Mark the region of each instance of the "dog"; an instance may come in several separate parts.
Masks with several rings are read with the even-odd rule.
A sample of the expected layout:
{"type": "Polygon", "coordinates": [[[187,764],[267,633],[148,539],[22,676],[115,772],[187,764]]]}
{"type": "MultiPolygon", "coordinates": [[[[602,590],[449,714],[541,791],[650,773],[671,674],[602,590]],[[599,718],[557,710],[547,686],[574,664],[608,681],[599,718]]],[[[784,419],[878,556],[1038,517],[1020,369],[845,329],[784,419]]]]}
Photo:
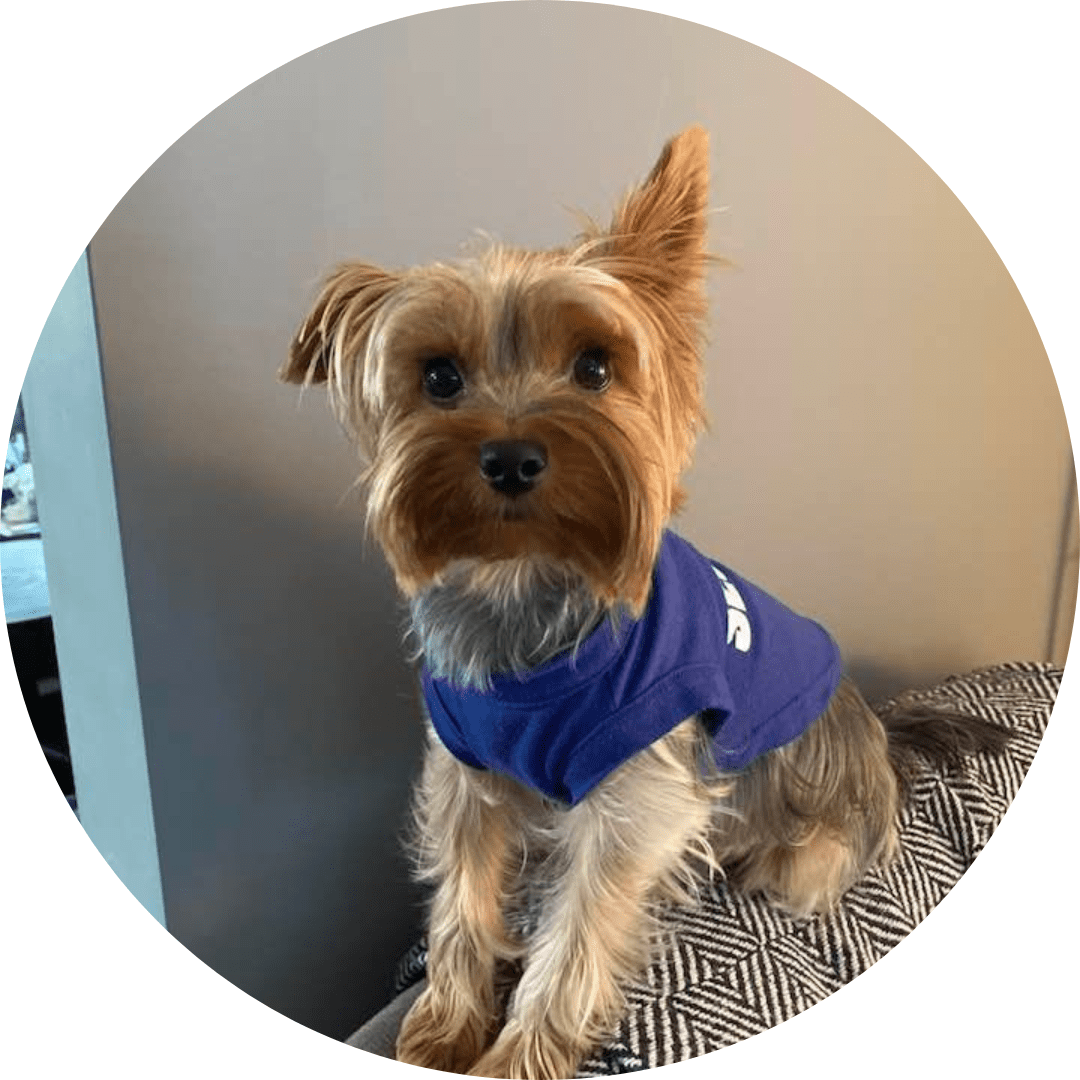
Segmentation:
{"type": "Polygon", "coordinates": [[[888,860],[897,848],[897,818],[912,754],[928,749],[946,758],[994,741],[975,720],[927,715],[876,716],[847,677],[830,636],[721,564],[704,557],[667,527],[686,499],[679,481],[704,426],[702,354],[707,272],[708,134],[695,126],[670,139],[648,177],[621,201],[608,228],[591,223],[573,244],[529,252],[497,244],[475,257],[399,271],[351,262],[331,273],[296,335],[280,376],[293,384],[326,384],[336,414],[363,454],[368,527],[381,546],[406,602],[419,660],[429,739],[413,813],[418,876],[434,886],[428,922],[428,981],[397,1034],[397,1059],[430,1068],[488,1077],[569,1078],[621,1019],[626,986],[649,961],[663,904],[692,902],[701,881],[714,872],[800,916],[829,909],[872,865],[888,860]],[[535,914],[527,931],[506,916],[531,906],[535,914]]]}

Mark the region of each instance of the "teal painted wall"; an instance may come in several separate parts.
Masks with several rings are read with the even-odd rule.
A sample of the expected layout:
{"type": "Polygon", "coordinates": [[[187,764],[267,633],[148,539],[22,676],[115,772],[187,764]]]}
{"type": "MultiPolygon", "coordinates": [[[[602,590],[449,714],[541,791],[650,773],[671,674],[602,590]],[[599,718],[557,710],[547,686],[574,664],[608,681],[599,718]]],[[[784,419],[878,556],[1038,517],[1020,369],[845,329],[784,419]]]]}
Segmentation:
{"type": "Polygon", "coordinates": [[[87,257],[84,252],[68,278],[43,329],[25,379],[22,396],[34,457],[34,470],[62,692],[81,822],[92,841],[128,889],[164,924],[164,906],[113,477],[93,303],[87,257]]]}

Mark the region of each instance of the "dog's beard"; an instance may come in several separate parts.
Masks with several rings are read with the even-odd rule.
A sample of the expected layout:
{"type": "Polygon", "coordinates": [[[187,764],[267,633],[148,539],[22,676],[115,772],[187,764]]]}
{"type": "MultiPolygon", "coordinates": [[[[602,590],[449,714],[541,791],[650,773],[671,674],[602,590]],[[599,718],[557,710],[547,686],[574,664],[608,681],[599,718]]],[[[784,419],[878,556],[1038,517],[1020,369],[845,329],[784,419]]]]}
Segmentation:
{"type": "Polygon", "coordinates": [[[535,414],[507,432],[492,427],[492,419],[482,415],[417,416],[403,419],[385,431],[375,466],[367,476],[369,525],[384,551],[407,598],[449,582],[448,570],[461,562],[499,567],[496,607],[504,595],[514,594],[524,603],[542,603],[544,615],[563,602],[577,610],[577,594],[586,588],[601,607],[625,606],[637,616],[644,609],[663,526],[673,500],[672,484],[646,411],[629,407],[622,410],[618,424],[594,410],[566,401],[535,414]],[[547,447],[551,467],[535,490],[511,499],[494,491],[480,474],[477,448],[486,438],[506,436],[531,438],[547,447]]]}
{"type": "Polygon", "coordinates": [[[462,686],[483,690],[489,687],[492,674],[521,673],[547,662],[564,651],[576,648],[602,620],[606,610],[614,617],[616,609],[606,609],[583,578],[571,570],[537,559],[520,559],[489,563],[465,559],[453,564],[440,577],[439,583],[417,593],[410,601],[410,634],[417,656],[423,656],[432,675],[462,686]]]}

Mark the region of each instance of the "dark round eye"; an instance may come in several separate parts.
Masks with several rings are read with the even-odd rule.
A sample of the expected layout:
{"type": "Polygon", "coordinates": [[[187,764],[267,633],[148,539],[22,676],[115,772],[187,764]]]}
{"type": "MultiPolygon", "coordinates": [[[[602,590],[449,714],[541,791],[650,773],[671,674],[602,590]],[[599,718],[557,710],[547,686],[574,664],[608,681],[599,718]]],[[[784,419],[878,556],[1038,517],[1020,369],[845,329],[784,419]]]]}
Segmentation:
{"type": "Polygon", "coordinates": [[[583,350],[576,355],[574,366],[574,378],[577,383],[584,388],[592,391],[602,391],[609,385],[611,378],[607,350],[601,347],[592,347],[583,350]]]}
{"type": "Polygon", "coordinates": [[[423,385],[426,392],[430,397],[438,401],[448,401],[459,395],[464,389],[464,380],[452,358],[439,356],[426,361],[423,372],[423,385]]]}

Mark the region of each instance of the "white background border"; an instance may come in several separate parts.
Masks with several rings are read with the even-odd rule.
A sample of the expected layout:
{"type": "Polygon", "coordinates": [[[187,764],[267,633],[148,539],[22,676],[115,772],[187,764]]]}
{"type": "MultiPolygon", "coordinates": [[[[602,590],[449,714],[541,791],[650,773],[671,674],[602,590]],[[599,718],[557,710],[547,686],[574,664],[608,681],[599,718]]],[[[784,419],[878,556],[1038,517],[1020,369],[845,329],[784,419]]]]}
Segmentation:
{"type": "MultiPolygon", "coordinates": [[[[1078,212],[1076,8],[1068,3],[910,0],[901,5],[836,0],[643,4],[745,38],[808,69],[857,101],[912,146],[949,185],[986,233],[1020,288],[1051,357],[1070,419],[1076,414],[1078,212]]],[[[9,10],[2,102],[4,132],[2,290],[5,347],[0,370],[0,415],[10,415],[38,333],[78,254],[122,194],[166,147],[217,104],[276,66],[348,32],[432,7],[428,4],[332,2],[285,5],[247,0],[192,0],[167,7],[121,0],[81,3],[64,1],[9,10]]],[[[205,968],[158,927],[118,882],[75,823],[36,748],[6,650],[0,650],[0,803],[5,883],[0,893],[0,1072],[13,1077],[55,1077],[104,1072],[113,1077],[260,1077],[404,1075],[404,1068],[365,1057],[279,1017],[205,968]]],[[[672,1068],[687,1076],[746,1067],[762,1075],[837,1076],[997,1076],[1071,1074],[1078,974],[1073,776],[1080,753],[1072,679],[1066,678],[1054,721],[1024,787],[983,856],[918,931],[852,985],[794,1021],[712,1057],[672,1068]]]]}

